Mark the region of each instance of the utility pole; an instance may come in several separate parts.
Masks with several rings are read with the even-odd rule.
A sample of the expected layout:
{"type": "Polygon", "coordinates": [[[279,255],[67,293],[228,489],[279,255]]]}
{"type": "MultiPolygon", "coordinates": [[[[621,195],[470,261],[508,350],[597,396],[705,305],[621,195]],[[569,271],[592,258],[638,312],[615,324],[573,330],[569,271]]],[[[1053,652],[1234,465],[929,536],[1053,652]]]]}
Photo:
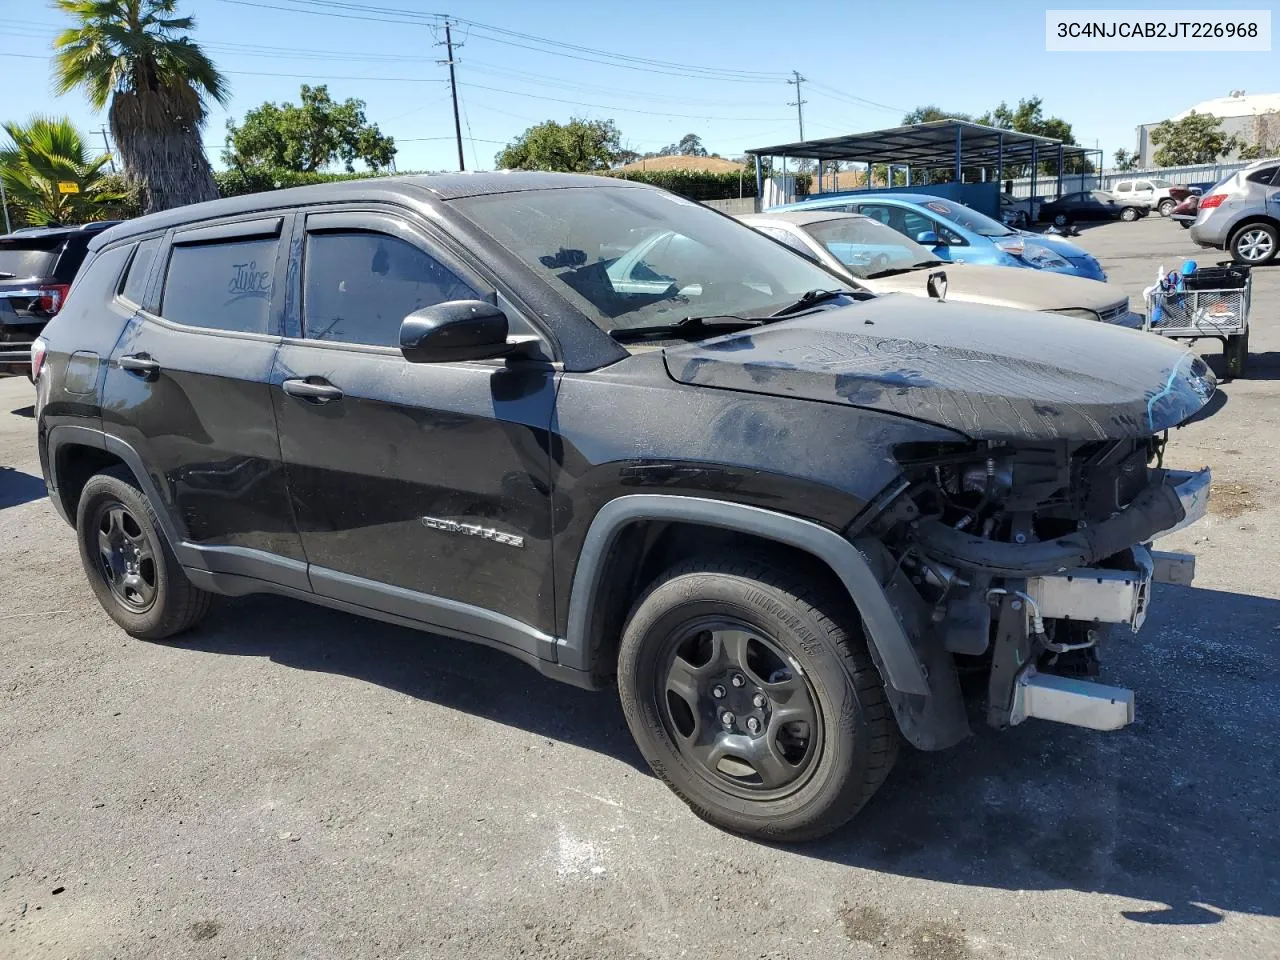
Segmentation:
{"type": "Polygon", "coordinates": [[[113,174],[117,172],[114,156],[111,150],[107,135],[107,131],[104,125],[100,130],[104,144],[104,152],[108,155],[111,171],[113,174]]]}
{"type": "Polygon", "coordinates": [[[465,171],[465,165],[459,115],[458,97],[456,81],[454,51],[451,34],[452,21],[446,15],[444,20],[445,38],[445,43],[447,51],[447,61],[438,61],[448,65],[454,119],[459,171],[465,171]]]}
{"type": "Polygon", "coordinates": [[[798,119],[799,131],[799,140],[804,140],[803,112],[802,107],[806,102],[801,95],[801,84],[808,79],[801,76],[798,71],[793,71],[794,79],[786,82],[795,85],[797,91],[796,100],[787,104],[796,106],[798,119]]]}

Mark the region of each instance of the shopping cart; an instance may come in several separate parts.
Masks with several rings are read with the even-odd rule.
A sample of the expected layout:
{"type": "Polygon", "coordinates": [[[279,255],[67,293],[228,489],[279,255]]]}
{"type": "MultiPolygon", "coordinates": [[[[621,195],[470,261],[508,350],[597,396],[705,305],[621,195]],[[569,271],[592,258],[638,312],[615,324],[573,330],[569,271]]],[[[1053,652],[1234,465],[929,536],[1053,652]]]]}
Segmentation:
{"type": "Polygon", "coordinates": [[[1227,376],[1243,376],[1248,354],[1248,334],[1252,279],[1249,265],[1225,263],[1214,267],[1197,268],[1192,273],[1184,273],[1173,290],[1167,282],[1158,283],[1146,291],[1147,312],[1144,329],[1165,336],[1181,339],[1215,338],[1222,340],[1227,376]]]}

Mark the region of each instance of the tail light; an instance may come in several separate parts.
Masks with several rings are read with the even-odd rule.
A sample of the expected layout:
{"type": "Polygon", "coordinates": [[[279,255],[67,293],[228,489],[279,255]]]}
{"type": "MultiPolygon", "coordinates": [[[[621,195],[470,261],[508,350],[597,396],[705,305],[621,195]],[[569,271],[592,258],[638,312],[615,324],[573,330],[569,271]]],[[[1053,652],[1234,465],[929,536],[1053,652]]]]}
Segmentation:
{"type": "Polygon", "coordinates": [[[57,314],[64,302],[70,287],[66,284],[44,284],[39,287],[39,294],[35,304],[38,310],[50,316],[57,314]]]}
{"type": "Polygon", "coordinates": [[[31,344],[31,379],[33,383],[38,379],[42,370],[47,352],[47,342],[42,338],[37,337],[31,344]]]}
{"type": "Polygon", "coordinates": [[[1199,202],[1199,208],[1202,210],[1215,208],[1221,205],[1226,200],[1226,194],[1212,194],[1202,198],[1199,202]]]}

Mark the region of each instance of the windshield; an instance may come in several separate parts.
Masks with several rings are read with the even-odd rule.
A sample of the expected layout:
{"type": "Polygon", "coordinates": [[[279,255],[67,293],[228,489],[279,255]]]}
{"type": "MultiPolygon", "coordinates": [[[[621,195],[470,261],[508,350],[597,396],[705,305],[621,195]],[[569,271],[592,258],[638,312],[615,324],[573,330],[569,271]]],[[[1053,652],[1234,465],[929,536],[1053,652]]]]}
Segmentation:
{"type": "Polygon", "coordinates": [[[803,229],[819,242],[857,277],[865,279],[924,266],[940,262],[929,250],[877,221],[861,217],[844,217],[804,225],[803,229]]]}
{"type": "Polygon", "coordinates": [[[751,229],[698,204],[658,190],[600,185],[479,196],[452,201],[472,220],[605,330],[676,323],[687,317],[765,317],[793,303],[809,290],[841,287],[839,278],[751,229]]]}
{"type": "Polygon", "coordinates": [[[987,237],[1009,236],[1015,232],[1007,226],[970,208],[949,201],[937,200],[930,200],[923,203],[924,207],[963,228],[980,236],[987,237]]]}
{"type": "Polygon", "coordinates": [[[10,240],[0,240],[0,280],[14,278],[37,278],[50,276],[56,260],[58,251],[66,238],[17,238],[10,240]]]}

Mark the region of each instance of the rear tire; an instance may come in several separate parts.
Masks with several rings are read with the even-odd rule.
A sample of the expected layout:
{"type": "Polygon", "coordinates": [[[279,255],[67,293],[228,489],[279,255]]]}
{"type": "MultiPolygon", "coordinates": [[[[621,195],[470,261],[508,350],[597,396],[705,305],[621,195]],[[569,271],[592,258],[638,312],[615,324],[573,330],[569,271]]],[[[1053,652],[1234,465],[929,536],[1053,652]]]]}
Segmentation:
{"type": "Polygon", "coordinates": [[[1243,377],[1245,371],[1249,349],[1249,334],[1247,330],[1242,333],[1234,336],[1227,337],[1224,346],[1224,358],[1227,377],[1232,378],[1243,377]]]}
{"type": "Polygon", "coordinates": [[[1167,217],[1170,215],[1177,204],[1171,199],[1166,199],[1161,201],[1157,208],[1160,216],[1167,217]]]}
{"type": "Polygon", "coordinates": [[[723,829],[764,839],[798,841],[825,835],[849,821],[885,780],[896,757],[900,738],[879,675],[867,651],[856,610],[841,591],[823,589],[766,561],[705,557],[680,564],[664,572],[633,606],[619,649],[618,684],[627,724],[650,767],[698,816],[723,829]]]}
{"type": "Polygon", "coordinates": [[[1190,229],[1193,224],[1193,221],[1185,220],[1177,221],[1183,229],[1190,229]]]}
{"type": "Polygon", "coordinates": [[[1228,249],[1236,262],[1254,265],[1262,265],[1270,262],[1275,258],[1280,247],[1280,235],[1275,227],[1267,223],[1256,222],[1247,224],[1234,233],[1229,242],[1228,249]]]}
{"type": "Polygon", "coordinates": [[[76,522],[81,559],[88,581],[104,610],[127,633],[140,639],[160,640],[190,629],[207,613],[213,596],[194,587],[188,580],[163,533],[153,507],[126,468],[117,467],[92,476],[83,488],[77,509],[76,522]]]}
{"type": "Polygon", "coordinates": [[[1125,207],[1121,213],[1121,219],[1126,222],[1132,222],[1138,220],[1139,212],[1134,207],[1125,207]]]}

